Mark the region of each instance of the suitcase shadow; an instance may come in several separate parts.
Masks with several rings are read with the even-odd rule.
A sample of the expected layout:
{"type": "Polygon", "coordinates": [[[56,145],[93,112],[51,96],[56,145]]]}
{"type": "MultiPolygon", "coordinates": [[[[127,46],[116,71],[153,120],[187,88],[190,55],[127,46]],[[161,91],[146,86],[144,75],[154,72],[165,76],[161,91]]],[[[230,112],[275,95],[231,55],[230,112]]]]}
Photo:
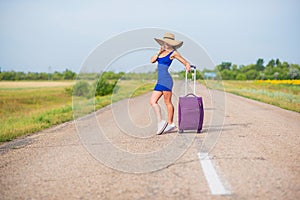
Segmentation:
{"type": "Polygon", "coordinates": [[[205,125],[203,126],[203,130],[200,132],[203,133],[213,132],[226,131],[236,129],[236,127],[241,127],[246,128],[252,124],[250,123],[230,123],[232,124],[216,125],[210,125],[212,126],[205,125]]]}
{"type": "MultiPolygon", "coordinates": [[[[203,128],[200,133],[196,133],[198,132],[195,130],[187,130],[182,133],[179,133],[180,134],[202,134],[216,132],[233,130],[237,128],[235,127],[242,127],[246,128],[252,124],[250,123],[233,123],[229,124],[219,125],[215,125],[207,126],[209,125],[204,125],[203,128]]],[[[165,134],[174,133],[178,133],[178,132],[178,130],[173,130],[175,131],[165,133],[165,134]]]]}

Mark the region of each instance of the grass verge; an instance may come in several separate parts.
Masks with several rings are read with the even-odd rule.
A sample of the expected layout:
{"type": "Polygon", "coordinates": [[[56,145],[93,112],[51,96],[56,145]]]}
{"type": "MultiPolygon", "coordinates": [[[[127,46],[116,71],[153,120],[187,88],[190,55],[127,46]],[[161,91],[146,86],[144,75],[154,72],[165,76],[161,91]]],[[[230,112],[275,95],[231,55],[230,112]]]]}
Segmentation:
{"type": "Polygon", "coordinates": [[[0,118],[1,122],[0,131],[0,143],[12,140],[17,137],[27,135],[73,119],[74,109],[79,109],[79,115],[81,116],[92,112],[119,100],[140,95],[150,91],[153,87],[153,82],[144,82],[134,80],[126,81],[118,81],[118,89],[111,95],[88,99],[75,96],[73,100],[77,98],[82,105],[77,107],[72,105],[72,95],[65,91],[75,83],[73,82],[46,82],[41,81],[31,82],[0,82],[0,118]]]}
{"type": "Polygon", "coordinates": [[[263,102],[277,106],[286,109],[298,112],[300,113],[300,85],[288,84],[281,84],[268,82],[252,81],[217,81],[209,80],[204,83],[208,87],[212,89],[223,90],[227,92],[239,95],[245,97],[263,102]]]}

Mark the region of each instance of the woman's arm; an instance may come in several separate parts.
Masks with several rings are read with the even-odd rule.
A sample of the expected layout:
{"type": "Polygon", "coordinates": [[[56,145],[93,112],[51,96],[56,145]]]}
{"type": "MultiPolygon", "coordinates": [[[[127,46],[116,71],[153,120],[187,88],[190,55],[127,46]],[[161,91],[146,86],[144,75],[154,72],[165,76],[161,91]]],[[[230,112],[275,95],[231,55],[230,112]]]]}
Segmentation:
{"type": "Polygon", "coordinates": [[[177,59],[179,61],[185,66],[186,70],[186,71],[190,71],[191,68],[189,63],[176,51],[175,50],[172,56],[171,54],[171,59],[172,57],[177,59]]]}
{"type": "Polygon", "coordinates": [[[153,55],[150,60],[151,63],[155,63],[160,54],[164,51],[162,46],[159,51],[158,50],[157,54],[153,55]]]}

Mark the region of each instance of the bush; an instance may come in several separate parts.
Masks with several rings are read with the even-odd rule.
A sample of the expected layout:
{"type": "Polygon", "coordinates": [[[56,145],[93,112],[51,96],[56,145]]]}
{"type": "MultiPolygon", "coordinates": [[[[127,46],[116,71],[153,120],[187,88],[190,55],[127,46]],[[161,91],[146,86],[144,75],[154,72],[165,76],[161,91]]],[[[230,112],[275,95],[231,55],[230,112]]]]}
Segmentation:
{"type": "Polygon", "coordinates": [[[109,83],[106,79],[102,77],[98,82],[96,82],[95,96],[103,96],[107,95],[112,94],[115,87],[117,83],[117,81],[112,82],[114,83],[109,83]]]}
{"type": "Polygon", "coordinates": [[[90,86],[88,82],[82,81],[77,82],[74,86],[73,91],[73,95],[78,96],[90,97],[90,86]]]}
{"type": "Polygon", "coordinates": [[[65,88],[65,92],[68,96],[72,96],[73,95],[74,87],[72,86],[73,87],[69,87],[65,88]]]}
{"type": "Polygon", "coordinates": [[[246,78],[247,78],[245,74],[239,73],[241,74],[239,74],[236,76],[236,80],[246,80],[246,78]]]}
{"type": "Polygon", "coordinates": [[[295,68],[291,68],[290,70],[289,68],[289,72],[288,75],[290,79],[295,79],[300,78],[300,74],[299,70],[295,68]]]}

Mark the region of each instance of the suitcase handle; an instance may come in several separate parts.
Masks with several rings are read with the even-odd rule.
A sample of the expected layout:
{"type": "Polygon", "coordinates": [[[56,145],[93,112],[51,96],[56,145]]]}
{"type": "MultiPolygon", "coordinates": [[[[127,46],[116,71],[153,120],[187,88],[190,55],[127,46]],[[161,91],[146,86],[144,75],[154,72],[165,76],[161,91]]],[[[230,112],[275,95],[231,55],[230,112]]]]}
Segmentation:
{"type": "MultiPolygon", "coordinates": [[[[192,65],[191,64],[191,69],[193,69],[194,73],[194,88],[193,89],[195,90],[193,91],[195,95],[196,93],[196,66],[192,65]]],[[[185,94],[187,94],[187,77],[188,73],[186,70],[185,77],[185,94]]]]}
{"type": "Polygon", "coordinates": [[[188,93],[185,97],[191,96],[198,97],[196,95],[192,93],[188,93]]]}

